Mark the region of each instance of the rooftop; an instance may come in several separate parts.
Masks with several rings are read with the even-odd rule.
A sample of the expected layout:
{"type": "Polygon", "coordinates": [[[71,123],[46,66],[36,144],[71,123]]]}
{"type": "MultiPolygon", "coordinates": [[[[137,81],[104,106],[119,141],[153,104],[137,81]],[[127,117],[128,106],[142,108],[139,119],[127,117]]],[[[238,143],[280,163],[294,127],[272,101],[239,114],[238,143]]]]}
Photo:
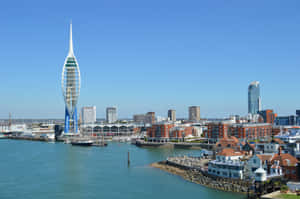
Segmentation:
{"type": "Polygon", "coordinates": [[[225,156],[242,156],[243,154],[241,152],[237,151],[233,150],[235,149],[230,148],[226,148],[224,149],[216,155],[225,156]]]}

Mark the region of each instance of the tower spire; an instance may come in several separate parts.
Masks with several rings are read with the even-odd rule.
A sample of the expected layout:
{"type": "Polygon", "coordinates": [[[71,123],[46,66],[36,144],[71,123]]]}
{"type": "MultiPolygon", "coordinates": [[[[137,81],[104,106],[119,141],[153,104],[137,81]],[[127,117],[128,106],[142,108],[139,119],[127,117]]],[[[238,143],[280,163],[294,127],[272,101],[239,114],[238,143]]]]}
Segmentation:
{"type": "Polygon", "coordinates": [[[72,21],[70,24],[70,36],[69,40],[70,38],[69,43],[69,55],[74,55],[73,51],[73,47],[72,34],[72,21]]]}

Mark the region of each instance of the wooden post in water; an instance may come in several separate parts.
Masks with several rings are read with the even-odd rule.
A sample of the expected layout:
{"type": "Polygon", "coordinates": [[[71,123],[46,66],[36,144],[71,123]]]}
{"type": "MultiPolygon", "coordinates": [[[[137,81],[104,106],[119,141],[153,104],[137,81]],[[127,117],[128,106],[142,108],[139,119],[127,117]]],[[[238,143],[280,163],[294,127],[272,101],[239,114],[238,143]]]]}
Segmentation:
{"type": "Polygon", "coordinates": [[[130,152],[128,150],[128,168],[130,165],[130,152]]]}

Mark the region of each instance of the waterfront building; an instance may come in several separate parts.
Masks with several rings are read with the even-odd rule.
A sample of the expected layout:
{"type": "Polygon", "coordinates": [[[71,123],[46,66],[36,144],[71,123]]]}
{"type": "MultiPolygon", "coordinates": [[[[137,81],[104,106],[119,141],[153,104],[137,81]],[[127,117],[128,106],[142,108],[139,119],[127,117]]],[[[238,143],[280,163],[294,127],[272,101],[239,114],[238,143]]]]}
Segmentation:
{"type": "Polygon", "coordinates": [[[163,123],[158,123],[154,124],[150,127],[147,128],[147,136],[149,141],[165,142],[169,141],[170,135],[170,129],[174,127],[175,125],[176,124],[165,122],[163,123]]]}
{"type": "Polygon", "coordinates": [[[176,110],[174,110],[170,109],[169,111],[168,109],[168,119],[171,121],[176,122],[176,110]]]}
{"type": "Polygon", "coordinates": [[[264,110],[258,111],[258,114],[262,116],[265,123],[269,123],[273,124],[277,115],[278,114],[274,113],[272,109],[268,109],[264,110]]]}
{"type": "Polygon", "coordinates": [[[147,128],[147,136],[149,141],[163,142],[167,142],[172,140],[179,141],[185,141],[186,138],[192,138],[196,136],[199,136],[199,131],[198,127],[195,127],[188,124],[177,125],[172,122],[159,122],[161,123],[156,123],[152,125],[153,126],[147,128]]]}
{"type": "MultiPolygon", "coordinates": [[[[299,161],[293,156],[290,154],[286,153],[282,153],[281,148],[281,146],[278,151],[279,152],[273,155],[271,162],[273,165],[276,164],[282,168],[282,173],[283,173],[285,178],[294,181],[299,179],[300,173],[299,169],[298,168],[299,161]]],[[[271,167],[272,169],[274,168],[272,167],[271,167]]]]}
{"type": "Polygon", "coordinates": [[[189,121],[200,121],[200,106],[190,106],[189,109],[189,121]]]}
{"type": "Polygon", "coordinates": [[[216,159],[209,162],[208,167],[208,173],[216,176],[226,178],[243,179],[244,177],[243,171],[244,169],[244,163],[239,159],[242,159],[244,154],[231,148],[226,148],[217,154],[216,159]]]}
{"type": "Polygon", "coordinates": [[[171,140],[181,141],[185,141],[185,138],[190,138],[196,136],[198,132],[196,128],[192,126],[180,125],[176,126],[174,126],[174,127],[170,129],[169,136],[171,140]]]}
{"type": "Polygon", "coordinates": [[[72,30],[72,24],[70,24],[70,33],[69,48],[69,52],[67,56],[63,67],[62,74],[62,88],[65,104],[65,125],[64,132],[67,133],[76,133],[78,132],[77,109],[77,104],[80,91],[80,72],[78,64],[73,51],[72,30]]]}
{"type": "MultiPolygon", "coordinates": [[[[273,154],[254,154],[247,162],[246,167],[246,171],[245,175],[246,175],[250,178],[255,178],[255,171],[260,168],[264,169],[266,172],[268,169],[268,163],[270,163],[273,156],[273,154]]],[[[281,168],[278,172],[279,175],[281,175],[281,168]]],[[[270,164],[269,167],[270,169],[270,164]]]]}
{"type": "Polygon", "coordinates": [[[248,113],[253,114],[257,114],[261,109],[261,103],[260,90],[260,86],[258,81],[253,81],[255,82],[251,82],[248,88],[248,113]]]}
{"type": "Polygon", "coordinates": [[[263,154],[256,154],[254,155],[248,160],[247,165],[247,170],[250,178],[255,178],[255,174],[257,169],[261,168],[265,170],[267,179],[280,176],[284,176],[286,179],[293,180],[298,180],[299,174],[300,174],[298,170],[298,161],[295,157],[290,154],[286,153],[282,153],[281,147],[279,147],[278,152],[279,153],[263,154]]]}
{"type": "Polygon", "coordinates": [[[96,106],[92,106],[88,107],[82,107],[81,112],[81,120],[83,124],[95,123],[96,121],[96,106]]]}
{"type": "Polygon", "coordinates": [[[82,131],[89,134],[93,133],[96,136],[103,136],[101,135],[110,136],[130,135],[135,134],[141,132],[141,124],[140,126],[135,124],[129,123],[130,124],[114,123],[109,124],[107,123],[100,124],[96,123],[91,123],[89,124],[82,124],[81,127],[82,131]]]}
{"type": "Polygon", "coordinates": [[[206,133],[206,137],[215,140],[230,136],[234,136],[239,139],[255,139],[267,137],[271,137],[273,135],[272,132],[272,125],[268,123],[234,123],[226,121],[222,122],[214,122],[208,123],[208,128],[206,133]]]}
{"type": "Polygon", "coordinates": [[[117,108],[115,107],[108,107],[106,110],[106,119],[107,123],[115,123],[117,120],[117,108]]]}

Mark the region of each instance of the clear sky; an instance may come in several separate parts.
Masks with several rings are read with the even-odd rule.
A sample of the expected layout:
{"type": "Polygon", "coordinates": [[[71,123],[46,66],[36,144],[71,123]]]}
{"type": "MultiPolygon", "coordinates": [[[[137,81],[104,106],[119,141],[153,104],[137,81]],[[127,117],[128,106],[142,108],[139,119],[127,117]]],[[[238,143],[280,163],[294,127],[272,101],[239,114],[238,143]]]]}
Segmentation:
{"type": "Polygon", "coordinates": [[[261,82],[262,108],[273,108],[279,115],[294,114],[296,109],[300,107],[300,0],[253,0],[249,1],[233,0],[150,0],[123,0],[67,1],[62,0],[40,1],[26,0],[28,1],[0,1],[0,65],[1,69],[0,88],[1,92],[0,117],[7,118],[10,111],[15,118],[64,118],[64,103],[60,85],[62,67],[68,52],[68,41],[69,21],[73,21],[73,32],[74,50],[80,67],[82,78],[82,87],[78,107],[85,105],[97,105],[97,118],[105,117],[105,106],[118,106],[119,117],[130,117],[134,114],[154,111],[161,116],[166,116],[168,108],[177,109],[177,117],[187,117],[189,105],[200,105],[202,117],[223,117],[233,114],[247,115],[247,89],[249,82],[256,80],[261,82]]]}

